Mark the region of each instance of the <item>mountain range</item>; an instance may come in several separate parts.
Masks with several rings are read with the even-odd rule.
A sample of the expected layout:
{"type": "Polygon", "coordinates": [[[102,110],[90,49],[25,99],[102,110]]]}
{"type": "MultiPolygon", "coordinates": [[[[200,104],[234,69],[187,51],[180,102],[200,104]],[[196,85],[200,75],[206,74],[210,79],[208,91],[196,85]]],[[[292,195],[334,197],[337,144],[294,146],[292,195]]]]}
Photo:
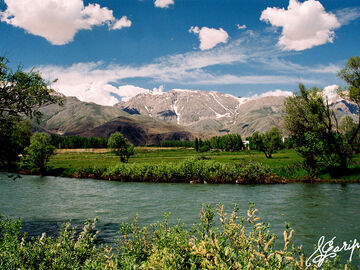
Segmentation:
{"type": "MultiPolygon", "coordinates": [[[[292,93],[283,91],[277,91],[257,96],[244,98],[213,91],[185,90],[175,89],[168,92],[157,92],[141,93],[126,101],[122,101],[113,106],[103,106],[93,103],[82,102],[75,97],[64,97],[65,101],[62,107],[53,104],[42,107],[41,111],[44,116],[38,128],[46,131],[63,135],[74,135],[104,137],[109,137],[111,133],[119,131],[135,145],[156,144],[164,140],[192,140],[196,137],[208,137],[230,133],[238,133],[244,138],[256,131],[264,132],[275,126],[281,128],[282,106],[285,98],[292,93]]],[[[340,118],[349,115],[356,119],[359,113],[356,106],[339,97],[333,89],[328,89],[322,93],[328,98],[330,106],[334,109],[340,118]]]]}

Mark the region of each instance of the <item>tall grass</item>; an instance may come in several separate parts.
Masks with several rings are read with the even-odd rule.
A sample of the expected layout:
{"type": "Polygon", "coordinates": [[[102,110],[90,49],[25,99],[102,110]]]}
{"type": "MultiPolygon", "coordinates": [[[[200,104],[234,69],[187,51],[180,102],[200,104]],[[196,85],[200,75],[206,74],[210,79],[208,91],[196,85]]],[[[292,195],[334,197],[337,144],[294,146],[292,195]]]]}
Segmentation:
{"type": "MultiPolygon", "coordinates": [[[[79,233],[68,223],[64,224],[59,237],[55,238],[48,237],[44,234],[40,237],[28,239],[25,234],[20,233],[21,223],[18,219],[14,221],[0,216],[0,269],[318,269],[313,265],[306,267],[306,258],[300,247],[295,247],[293,243],[294,231],[289,228],[285,228],[282,243],[275,245],[283,247],[276,249],[274,243],[278,241],[277,236],[269,232],[269,225],[263,223],[257,215],[257,211],[252,204],[248,211],[247,217],[239,217],[237,213],[237,207],[230,213],[225,213],[223,205],[219,204],[215,210],[220,222],[220,227],[214,227],[215,212],[210,206],[205,206],[201,209],[200,221],[187,231],[180,222],[174,225],[169,225],[168,220],[169,215],[164,215],[164,220],[147,227],[140,227],[136,217],[130,225],[125,223],[120,227],[119,236],[112,247],[106,246],[96,246],[94,242],[97,234],[95,227],[96,220],[87,222],[79,233]]],[[[322,265],[322,269],[355,269],[348,265],[342,266],[338,264],[339,258],[332,261],[328,260],[322,265]]]]}

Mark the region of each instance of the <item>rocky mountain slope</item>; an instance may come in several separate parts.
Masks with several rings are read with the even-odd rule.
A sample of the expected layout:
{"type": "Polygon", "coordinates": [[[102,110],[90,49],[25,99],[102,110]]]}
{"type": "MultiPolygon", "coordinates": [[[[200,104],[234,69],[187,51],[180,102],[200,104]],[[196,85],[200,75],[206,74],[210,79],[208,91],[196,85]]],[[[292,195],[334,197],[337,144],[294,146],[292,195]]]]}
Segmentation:
{"type": "MultiPolygon", "coordinates": [[[[285,98],[290,92],[281,92],[247,98],[240,98],[227,94],[212,91],[173,90],[162,93],[146,93],[140,94],[127,101],[122,101],[114,106],[134,115],[139,114],[166,121],[170,123],[181,125],[193,130],[200,132],[208,132],[213,134],[234,133],[238,133],[245,137],[250,135],[256,131],[264,132],[275,126],[281,128],[282,106],[285,98]]],[[[340,118],[346,115],[349,115],[356,119],[359,112],[354,105],[340,98],[334,89],[327,89],[323,94],[329,97],[330,104],[340,118]]]]}
{"type": "Polygon", "coordinates": [[[199,132],[209,132],[218,134],[231,132],[232,133],[239,133],[244,136],[251,135],[254,131],[258,130],[262,132],[280,124],[281,112],[284,96],[269,96],[253,98],[240,98],[227,94],[217,92],[213,92],[184,90],[174,90],[160,94],[155,94],[147,93],[138,95],[128,101],[119,103],[114,106],[132,114],[140,114],[167,121],[167,122],[184,126],[199,132]]]}
{"type": "MultiPolygon", "coordinates": [[[[237,133],[245,137],[249,136],[256,131],[264,132],[275,126],[282,128],[282,106],[286,95],[290,92],[281,92],[247,98],[240,98],[227,94],[215,92],[184,90],[172,90],[164,93],[146,93],[140,94],[127,101],[123,101],[112,107],[83,102],[74,97],[67,97],[63,107],[52,105],[44,106],[42,110],[44,117],[38,129],[48,131],[59,134],[104,137],[109,137],[112,132],[121,131],[133,144],[156,144],[164,140],[191,140],[197,137],[208,137],[230,133],[237,133]]],[[[328,98],[330,104],[340,119],[348,114],[356,121],[359,113],[356,106],[342,99],[332,90],[328,89],[322,93],[328,98]]]]}
{"type": "Polygon", "coordinates": [[[35,130],[45,130],[54,133],[64,135],[74,135],[102,137],[109,137],[111,133],[119,131],[133,143],[137,145],[148,144],[155,144],[165,140],[191,140],[200,135],[196,134],[183,127],[160,120],[152,118],[148,116],[136,115],[132,115],[124,111],[119,108],[83,102],[74,97],[66,97],[63,107],[54,104],[48,105],[41,108],[43,114],[43,118],[38,127],[35,127],[35,130]]]}

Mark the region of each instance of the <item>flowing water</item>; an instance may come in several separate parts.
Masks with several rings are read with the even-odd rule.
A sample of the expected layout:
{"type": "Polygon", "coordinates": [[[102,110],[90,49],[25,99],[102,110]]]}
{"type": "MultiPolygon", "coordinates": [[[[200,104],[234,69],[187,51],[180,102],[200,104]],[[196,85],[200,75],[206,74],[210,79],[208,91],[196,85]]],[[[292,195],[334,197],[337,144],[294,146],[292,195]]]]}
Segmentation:
{"type": "MultiPolygon", "coordinates": [[[[225,185],[142,183],[129,183],[84,179],[74,179],[55,177],[23,176],[15,181],[0,173],[0,214],[23,219],[23,229],[33,235],[39,235],[43,232],[52,235],[56,235],[64,222],[71,219],[73,223],[80,225],[87,218],[99,217],[100,243],[110,243],[116,238],[121,222],[130,222],[138,213],[140,225],[148,225],[162,219],[164,212],[172,212],[170,222],[176,222],[179,218],[187,228],[199,220],[199,215],[202,204],[211,204],[214,208],[219,201],[225,205],[225,210],[231,212],[235,203],[239,204],[241,216],[245,216],[250,201],[254,202],[263,221],[271,224],[270,230],[278,235],[282,239],[282,232],[287,221],[295,231],[296,244],[302,244],[307,256],[311,254],[315,245],[322,235],[327,241],[336,236],[334,244],[341,245],[343,241],[360,240],[360,184],[313,184],[259,185],[225,185]]],[[[349,252],[344,255],[349,256],[349,252]]]]}

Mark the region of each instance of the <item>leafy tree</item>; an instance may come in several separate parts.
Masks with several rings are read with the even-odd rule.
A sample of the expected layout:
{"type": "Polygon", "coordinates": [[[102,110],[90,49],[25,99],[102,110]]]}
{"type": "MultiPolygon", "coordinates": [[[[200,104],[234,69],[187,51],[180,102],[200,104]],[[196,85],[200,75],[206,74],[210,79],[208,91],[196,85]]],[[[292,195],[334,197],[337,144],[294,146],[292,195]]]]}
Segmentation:
{"type": "Polygon", "coordinates": [[[38,110],[42,105],[50,103],[62,103],[62,98],[52,95],[53,91],[39,73],[33,70],[29,72],[23,71],[20,65],[15,72],[8,67],[9,61],[6,57],[0,57],[0,140],[2,149],[0,152],[0,163],[1,169],[10,170],[16,167],[16,163],[19,159],[19,155],[23,153],[24,148],[29,142],[29,137],[28,124],[21,123],[21,119],[25,117],[34,118],[39,121],[42,113],[38,110]]]}
{"type": "Polygon", "coordinates": [[[198,138],[196,138],[194,143],[195,151],[198,152],[199,150],[199,142],[198,138]]]}
{"type": "Polygon", "coordinates": [[[226,134],[228,135],[220,136],[216,136],[211,138],[209,142],[209,146],[214,149],[220,149],[226,151],[239,151],[243,149],[244,147],[242,139],[240,135],[238,134],[226,134]]]}
{"type": "Polygon", "coordinates": [[[120,132],[112,133],[108,141],[108,148],[111,148],[114,153],[118,156],[120,157],[121,162],[122,162],[126,163],[131,155],[134,155],[134,147],[130,142],[129,144],[128,139],[123,136],[120,132]]]}
{"type": "Polygon", "coordinates": [[[43,175],[46,171],[47,167],[47,163],[54,152],[55,148],[51,143],[48,135],[44,133],[36,133],[31,137],[30,146],[25,148],[24,162],[26,166],[34,171],[39,172],[43,175]]]}
{"type": "Polygon", "coordinates": [[[282,138],[280,130],[275,127],[261,135],[258,131],[253,134],[251,138],[252,147],[256,150],[264,152],[266,158],[272,158],[272,154],[276,152],[278,150],[282,148],[282,138]]]}
{"type": "MultiPolygon", "coordinates": [[[[299,84],[299,93],[287,98],[284,103],[285,116],[284,117],[285,127],[293,138],[298,152],[303,156],[305,167],[311,175],[316,175],[321,168],[325,167],[333,174],[338,173],[342,173],[348,169],[348,162],[351,158],[356,147],[358,135],[360,130],[360,121],[356,124],[351,121],[347,118],[340,123],[334,111],[330,108],[327,100],[324,100],[320,90],[314,87],[310,89],[306,89],[305,85],[299,84]]],[[[360,56],[354,58],[350,58],[345,67],[338,75],[345,80],[348,85],[348,89],[339,93],[342,97],[355,104],[359,112],[360,104],[360,56]]]]}
{"type": "Polygon", "coordinates": [[[0,117],[3,118],[10,116],[19,117],[23,115],[32,118],[40,119],[42,115],[39,109],[42,105],[50,103],[61,103],[61,98],[51,94],[55,91],[48,87],[48,83],[41,77],[40,73],[32,69],[30,72],[23,71],[21,65],[14,73],[7,65],[10,61],[4,57],[0,57],[0,117]]]}
{"type": "Polygon", "coordinates": [[[30,128],[30,121],[20,121],[13,117],[7,117],[7,120],[1,119],[0,122],[0,168],[4,168],[8,171],[12,171],[16,169],[16,165],[19,160],[19,155],[24,153],[24,148],[30,144],[30,139],[31,135],[30,128]]]}
{"type": "Polygon", "coordinates": [[[351,57],[347,62],[345,66],[337,75],[346,82],[348,86],[347,91],[343,91],[339,94],[345,99],[356,104],[358,111],[358,123],[349,138],[349,143],[353,143],[358,135],[360,131],[360,55],[355,57],[351,57]]]}

